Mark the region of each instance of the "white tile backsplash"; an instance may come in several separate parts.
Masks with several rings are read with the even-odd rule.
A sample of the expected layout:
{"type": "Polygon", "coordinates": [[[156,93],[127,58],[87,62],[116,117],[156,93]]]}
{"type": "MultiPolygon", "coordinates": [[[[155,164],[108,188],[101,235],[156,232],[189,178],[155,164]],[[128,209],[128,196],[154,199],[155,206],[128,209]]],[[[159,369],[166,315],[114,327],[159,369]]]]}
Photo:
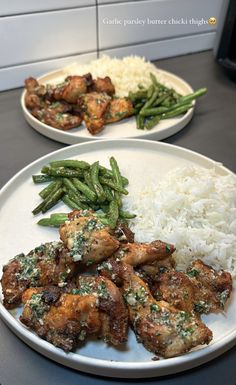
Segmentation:
{"type": "Polygon", "coordinates": [[[70,8],[89,6],[95,6],[96,2],[95,0],[66,0],[66,4],[64,0],[42,0],[38,1],[26,0],[14,0],[6,1],[2,0],[0,6],[0,16],[7,15],[21,14],[28,13],[43,11],[70,8]]]}
{"type": "Polygon", "coordinates": [[[195,35],[187,36],[176,38],[157,41],[148,43],[133,45],[117,48],[105,50],[100,50],[100,55],[105,54],[114,57],[122,58],[122,57],[130,55],[136,55],[145,57],[148,60],[153,61],[158,59],[171,57],[179,55],[180,45],[181,47],[181,54],[186,54],[194,52],[208,50],[212,48],[214,41],[216,32],[210,32],[199,35],[195,35]]]}
{"type": "Polygon", "coordinates": [[[0,18],[1,53],[0,58],[0,68],[2,67],[60,57],[70,56],[74,54],[96,51],[96,14],[95,7],[88,7],[86,8],[80,8],[71,10],[30,14],[19,16],[15,16],[0,18]]]}

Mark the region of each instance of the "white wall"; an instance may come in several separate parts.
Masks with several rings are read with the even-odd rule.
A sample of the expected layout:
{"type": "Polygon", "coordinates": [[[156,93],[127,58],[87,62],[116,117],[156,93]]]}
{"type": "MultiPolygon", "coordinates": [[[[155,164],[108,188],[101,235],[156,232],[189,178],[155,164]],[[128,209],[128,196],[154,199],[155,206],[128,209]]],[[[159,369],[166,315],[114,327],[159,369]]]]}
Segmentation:
{"type": "Polygon", "coordinates": [[[75,61],[88,61],[104,53],[120,57],[124,55],[135,54],[142,55],[150,60],[154,60],[213,48],[218,23],[214,25],[207,24],[207,20],[211,17],[216,17],[219,22],[223,0],[139,0],[133,1],[123,0],[97,0],[97,6],[95,0],[42,0],[38,2],[30,0],[13,0],[0,4],[0,90],[8,89],[22,86],[25,78],[29,76],[37,76],[75,61]]]}

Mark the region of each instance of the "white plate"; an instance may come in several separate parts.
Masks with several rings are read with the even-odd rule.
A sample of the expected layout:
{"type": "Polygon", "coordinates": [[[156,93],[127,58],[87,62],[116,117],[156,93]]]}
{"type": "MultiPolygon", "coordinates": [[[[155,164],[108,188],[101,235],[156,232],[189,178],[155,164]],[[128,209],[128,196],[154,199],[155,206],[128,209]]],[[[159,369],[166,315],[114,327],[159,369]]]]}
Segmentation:
{"type": "MultiPolygon", "coordinates": [[[[42,166],[53,160],[69,158],[83,159],[90,162],[100,160],[102,165],[109,165],[109,157],[113,155],[118,160],[122,173],[128,177],[130,181],[128,199],[132,199],[138,187],[146,186],[155,180],[159,180],[168,171],[174,167],[192,164],[207,168],[214,166],[219,174],[224,175],[230,172],[220,164],[196,153],[165,143],[131,139],[129,140],[99,141],[70,146],[50,154],[34,162],[25,168],[9,181],[1,191],[0,200],[1,209],[0,224],[1,241],[0,246],[0,268],[11,258],[20,252],[27,252],[39,244],[59,238],[57,230],[40,227],[36,225],[37,219],[32,216],[31,211],[39,202],[38,192],[42,189],[42,185],[34,185],[30,175],[39,173],[42,166]]],[[[236,338],[236,297],[234,292],[226,313],[216,315],[212,314],[203,318],[213,332],[214,338],[210,345],[175,358],[157,361],[152,360],[153,354],[144,349],[142,345],[137,343],[132,331],[130,333],[127,345],[121,349],[110,347],[101,341],[90,341],[74,353],[67,354],[37,336],[25,327],[18,321],[16,313],[9,313],[0,302],[0,315],[13,331],[24,341],[33,348],[44,355],[60,363],[75,369],[95,374],[116,377],[137,378],[167,375],[188,369],[204,363],[221,354],[235,344],[236,338]]],[[[64,211],[65,207],[61,206],[53,211],[64,211]]]]}
{"type": "MultiPolygon", "coordinates": [[[[194,107],[181,117],[163,120],[151,130],[137,130],[136,125],[135,118],[133,117],[122,121],[118,123],[108,124],[101,133],[94,136],[90,134],[84,124],[77,128],[67,131],[58,130],[41,122],[33,116],[31,114],[25,105],[25,91],[24,91],[21,98],[21,106],[26,120],[34,129],[43,135],[60,142],[67,144],[74,144],[87,141],[93,141],[99,139],[135,138],[140,139],[160,140],[164,139],[176,133],[185,127],[193,117],[194,107]]],[[[192,87],[182,79],[171,73],[158,69],[158,74],[179,93],[185,95],[193,92],[192,87]]],[[[49,83],[56,84],[60,83],[64,80],[66,75],[65,70],[59,70],[47,74],[38,78],[39,82],[45,84],[49,83]]]]}

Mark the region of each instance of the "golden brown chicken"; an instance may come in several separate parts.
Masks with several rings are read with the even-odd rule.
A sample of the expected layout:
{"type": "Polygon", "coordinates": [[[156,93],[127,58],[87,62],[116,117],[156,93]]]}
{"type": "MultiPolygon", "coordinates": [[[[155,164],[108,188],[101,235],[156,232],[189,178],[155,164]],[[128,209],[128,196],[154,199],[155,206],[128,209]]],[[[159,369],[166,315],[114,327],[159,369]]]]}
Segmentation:
{"type": "Polygon", "coordinates": [[[71,103],[75,104],[80,96],[86,93],[89,86],[92,82],[92,78],[90,73],[82,76],[68,76],[63,83],[59,84],[54,88],[53,92],[53,96],[55,100],[63,100],[69,103],[71,103]]]}
{"type": "Polygon", "coordinates": [[[232,291],[232,279],[231,274],[222,270],[218,271],[207,265],[202,261],[198,259],[191,264],[186,273],[173,270],[160,274],[152,288],[153,295],[158,299],[163,299],[179,309],[189,311],[193,311],[199,314],[204,313],[217,312],[223,310],[226,303],[232,291]]]}
{"type": "Polygon", "coordinates": [[[115,258],[122,260],[122,262],[129,264],[134,267],[139,265],[148,264],[153,263],[151,262],[163,260],[170,256],[175,250],[174,246],[170,244],[157,240],[150,243],[141,243],[135,242],[122,245],[119,249],[115,254],[115,258]]]}
{"type": "Polygon", "coordinates": [[[132,116],[134,113],[132,101],[127,98],[115,98],[110,101],[110,103],[105,114],[105,124],[110,123],[116,122],[128,117],[132,116]]]}
{"type": "Polygon", "coordinates": [[[99,332],[101,327],[101,320],[98,309],[96,297],[92,295],[82,296],[74,294],[60,293],[60,289],[53,287],[39,288],[28,289],[25,293],[23,298],[25,305],[21,316],[20,321],[33,330],[42,338],[56,346],[61,348],[66,351],[72,351],[79,343],[84,341],[88,335],[99,332]]]}
{"type": "Polygon", "coordinates": [[[105,78],[98,78],[93,80],[91,87],[91,91],[94,91],[100,93],[105,93],[110,96],[113,96],[115,93],[115,88],[110,78],[111,77],[106,76],[105,78]]]}
{"type": "Polygon", "coordinates": [[[78,103],[80,107],[83,112],[83,118],[87,128],[92,135],[99,133],[103,128],[105,124],[105,119],[104,117],[110,102],[110,96],[105,93],[93,92],[85,94],[79,98],[78,103]]]}
{"type": "Polygon", "coordinates": [[[81,115],[77,114],[73,114],[66,112],[62,112],[58,111],[59,108],[63,109],[64,104],[61,104],[58,108],[54,108],[52,104],[50,107],[40,108],[42,109],[34,108],[32,111],[32,115],[38,119],[43,123],[58,129],[65,131],[69,130],[76,127],[80,126],[82,122],[82,118],[81,115]]]}
{"type": "Polygon", "coordinates": [[[100,312],[100,316],[102,320],[102,324],[100,332],[101,337],[106,341],[114,345],[118,345],[127,341],[128,325],[128,313],[121,294],[120,291],[114,283],[105,277],[80,275],[76,281],[76,288],[72,292],[82,296],[87,295],[93,295],[97,298],[98,308],[100,312]]]}
{"type": "Polygon", "coordinates": [[[177,356],[186,352],[199,345],[208,344],[212,338],[212,332],[201,322],[199,318],[188,312],[179,310],[165,301],[156,301],[153,297],[148,287],[141,278],[137,276],[131,266],[120,261],[112,259],[111,277],[113,279],[117,277],[123,282],[122,287],[122,291],[129,310],[129,318],[138,340],[142,342],[145,347],[157,355],[167,358],[177,356]]]}
{"type": "Polygon", "coordinates": [[[68,251],[61,242],[52,242],[43,244],[31,251],[26,255],[22,253],[10,260],[8,264],[3,267],[3,273],[1,281],[4,299],[3,301],[5,308],[13,308],[17,306],[21,303],[21,298],[23,293],[28,287],[36,286],[55,285],[64,286],[69,279],[76,273],[76,264],[73,260],[68,251]]]}
{"type": "Polygon", "coordinates": [[[80,261],[83,264],[89,266],[89,265],[99,263],[113,254],[119,248],[119,241],[115,238],[111,229],[107,226],[103,225],[100,221],[92,212],[87,210],[88,211],[76,211],[69,216],[69,220],[64,223],[60,228],[60,237],[64,244],[69,249],[73,259],[76,262],[80,261]]]}
{"type": "Polygon", "coordinates": [[[25,103],[27,108],[31,109],[36,108],[40,108],[44,105],[44,101],[43,97],[46,93],[46,89],[44,85],[40,85],[37,80],[32,77],[25,79],[26,94],[25,97],[25,103]]]}

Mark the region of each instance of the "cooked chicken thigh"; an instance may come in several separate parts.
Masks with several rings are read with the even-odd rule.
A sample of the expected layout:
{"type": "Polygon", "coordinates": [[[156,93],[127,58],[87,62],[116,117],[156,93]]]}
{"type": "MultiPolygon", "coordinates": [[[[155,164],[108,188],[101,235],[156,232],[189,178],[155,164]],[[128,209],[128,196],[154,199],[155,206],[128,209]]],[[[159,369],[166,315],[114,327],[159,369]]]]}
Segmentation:
{"type": "Polygon", "coordinates": [[[3,303],[6,308],[13,308],[17,306],[21,303],[21,298],[24,291],[29,287],[51,285],[56,285],[63,286],[75,274],[76,268],[76,264],[73,260],[68,251],[61,242],[52,242],[40,245],[26,255],[22,253],[10,260],[8,264],[4,266],[1,281],[4,298],[3,303]]]}

